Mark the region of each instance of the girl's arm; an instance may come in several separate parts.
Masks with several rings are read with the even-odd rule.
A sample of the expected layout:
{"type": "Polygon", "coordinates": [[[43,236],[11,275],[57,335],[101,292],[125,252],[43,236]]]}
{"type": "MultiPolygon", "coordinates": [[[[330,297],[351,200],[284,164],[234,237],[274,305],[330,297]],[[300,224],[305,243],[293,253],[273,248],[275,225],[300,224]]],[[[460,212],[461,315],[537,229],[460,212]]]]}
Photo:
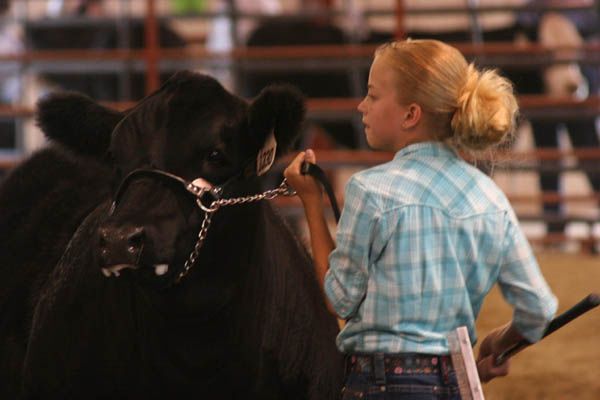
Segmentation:
{"type": "MultiPolygon", "coordinates": [[[[302,202],[309,229],[311,246],[317,279],[324,294],[324,280],[329,267],[328,257],[335,247],[335,243],[330,233],[324,213],[324,205],[322,191],[320,185],[312,176],[302,175],[300,171],[301,165],[303,161],[316,163],[316,158],[314,152],[310,149],[305,152],[299,153],[296,157],[284,171],[284,175],[288,182],[296,191],[302,202]]],[[[334,310],[327,296],[324,295],[328,309],[332,314],[337,315],[334,310]]]]}

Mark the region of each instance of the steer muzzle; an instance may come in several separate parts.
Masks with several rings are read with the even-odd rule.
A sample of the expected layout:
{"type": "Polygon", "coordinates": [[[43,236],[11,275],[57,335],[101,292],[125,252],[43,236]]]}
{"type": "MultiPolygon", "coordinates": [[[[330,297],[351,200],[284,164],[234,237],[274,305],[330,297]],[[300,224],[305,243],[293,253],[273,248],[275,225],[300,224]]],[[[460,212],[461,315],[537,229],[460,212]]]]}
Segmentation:
{"type": "Polygon", "coordinates": [[[144,227],[127,225],[125,226],[105,226],[98,229],[98,238],[99,252],[101,260],[103,273],[108,277],[112,275],[119,276],[119,271],[126,268],[137,269],[139,266],[139,261],[146,242],[146,235],[144,227]]]}

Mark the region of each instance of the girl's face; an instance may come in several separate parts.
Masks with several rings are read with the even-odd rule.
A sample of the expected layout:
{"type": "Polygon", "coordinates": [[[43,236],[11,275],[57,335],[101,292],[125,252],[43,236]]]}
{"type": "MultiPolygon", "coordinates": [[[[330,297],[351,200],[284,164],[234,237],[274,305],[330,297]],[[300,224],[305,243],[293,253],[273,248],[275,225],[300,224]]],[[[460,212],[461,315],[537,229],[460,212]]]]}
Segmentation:
{"type": "Polygon", "coordinates": [[[370,69],[367,94],[357,108],[362,114],[362,121],[365,126],[366,139],[371,148],[378,150],[396,151],[403,147],[402,130],[402,124],[407,111],[407,107],[400,105],[398,101],[394,72],[380,57],[376,57],[370,69]]]}

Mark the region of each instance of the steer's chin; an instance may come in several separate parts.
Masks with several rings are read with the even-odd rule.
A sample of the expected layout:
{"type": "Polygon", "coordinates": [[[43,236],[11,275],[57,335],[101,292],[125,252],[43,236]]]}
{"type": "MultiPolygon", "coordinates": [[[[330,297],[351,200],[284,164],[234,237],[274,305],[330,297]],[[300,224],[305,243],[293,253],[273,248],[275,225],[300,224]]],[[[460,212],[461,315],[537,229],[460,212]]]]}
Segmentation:
{"type": "Polygon", "coordinates": [[[114,265],[105,267],[101,269],[102,272],[104,276],[108,278],[113,277],[119,277],[121,274],[123,270],[134,269],[132,270],[139,269],[139,266],[131,264],[116,264],[114,265]]]}
{"type": "Polygon", "coordinates": [[[161,263],[159,264],[155,264],[151,266],[146,266],[140,267],[139,265],[129,264],[116,264],[111,266],[107,266],[101,269],[103,275],[108,278],[113,277],[119,277],[123,270],[143,270],[146,275],[153,275],[157,277],[162,277],[168,274],[169,270],[169,264],[165,263],[161,263]]]}

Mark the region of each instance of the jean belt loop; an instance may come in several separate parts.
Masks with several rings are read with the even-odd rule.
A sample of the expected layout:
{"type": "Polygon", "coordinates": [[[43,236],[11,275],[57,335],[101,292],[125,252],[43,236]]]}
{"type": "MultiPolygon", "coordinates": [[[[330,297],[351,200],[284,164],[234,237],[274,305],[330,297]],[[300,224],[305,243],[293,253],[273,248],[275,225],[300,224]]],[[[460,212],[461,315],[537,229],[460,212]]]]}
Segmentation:
{"type": "Polygon", "coordinates": [[[448,364],[449,361],[447,357],[440,356],[439,358],[441,366],[440,371],[441,369],[442,377],[443,381],[445,385],[448,385],[450,381],[449,376],[450,367],[448,364]]]}
{"type": "Polygon", "coordinates": [[[386,385],[385,367],[384,357],[384,353],[375,353],[373,357],[373,366],[375,381],[377,385],[386,385]]]}

